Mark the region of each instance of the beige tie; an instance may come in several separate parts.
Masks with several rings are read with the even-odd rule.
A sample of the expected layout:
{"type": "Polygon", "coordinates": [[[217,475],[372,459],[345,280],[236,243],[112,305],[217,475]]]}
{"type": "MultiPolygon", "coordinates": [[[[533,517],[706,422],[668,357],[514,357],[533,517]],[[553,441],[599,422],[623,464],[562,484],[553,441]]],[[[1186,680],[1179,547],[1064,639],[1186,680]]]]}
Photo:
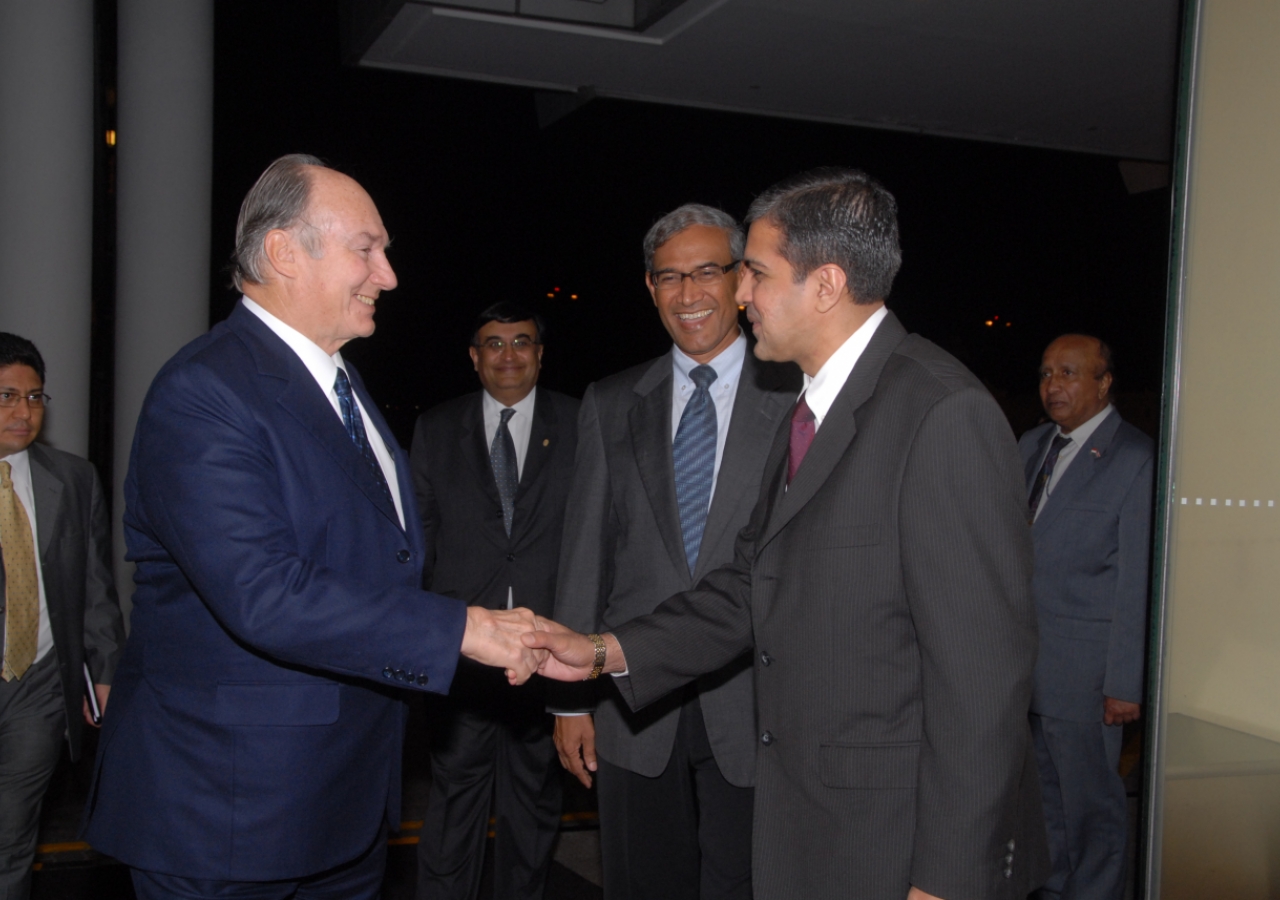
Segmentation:
{"type": "Polygon", "coordinates": [[[0,551],[3,555],[6,600],[5,655],[0,677],[7,681],[22,677],[35,660],[39,617],[39,598],[32,531],[26,511],[16,495],[11,477],[11,464],[7,461],[0,461],[0,551]]]}

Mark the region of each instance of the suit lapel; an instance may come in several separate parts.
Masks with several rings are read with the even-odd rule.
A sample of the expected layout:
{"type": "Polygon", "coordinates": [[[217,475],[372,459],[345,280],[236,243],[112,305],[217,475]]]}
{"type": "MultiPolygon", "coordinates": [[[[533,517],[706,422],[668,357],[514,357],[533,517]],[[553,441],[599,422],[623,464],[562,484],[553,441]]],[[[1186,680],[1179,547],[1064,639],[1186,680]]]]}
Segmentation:
{"type": "Polygon", "coordinates": [[[683,545],[679,514],[675,493],[672,453],[671,413],[673,381],[671,357],[668,353],[656,361],[640,380],[634,389],[641,397],[628,413],[628,419],[636,464],[666,549],[676,570],[688,572],[688,564],[683,545]]]}
{"type": "MultiPolygon", "coordinates": [[[[1033,534],[1038,534],[1050,528],[1065,507],[1076,500],[1085,490],[1091,480],[1106,468],[1110,462],[1108,451],[1118,429],[1121,420],[1118,412],[1113,409],[1090,437],[1087,445],[1079,448],[1060,480],[1044,503],[1042,510],[1033,525],[1033,534]]],[[[1056,434],[1056,429],[1050,428],[1050,434],[1056,434]]]]}
{"type": "Polygon", "coordinates": [[[544,391],[535,396],[529,439],[516,498],[517,503],[536,484],[542,470],[557,445],[559,437],[558,421],[551,401],[544,391]]]}
{"type": "MultiPolygon", "coordinates": [[[[711,547],[722,538],[734,518],[739,501],[744,493],[756,493],[761,461],[757,448],[769,441],[776,431],[779,407],[794,404],[795,396],[780,390],[781,382],[778,367],[762,367],[749,348],[744,361],[734,402],[732,415],[702,542],[704,548],[711,547]]],[[[699,575],[706,569],[701,561],[711,558],[711,554],[700,554],[699,575]]]]}
{"type": "Polygon", "coordinates": [[[500,505],[500,499],[490,460],[489,447],[486,440],[483,418],[483,391],[474,394],[474,402],[469,402],[464,412],[460,432],[463,457],[472,471],[475,483],[481,485],[487,496],[496,504],[500,505]]]}
{"type": "Polygon", "coordinates": [[[61,526],[59,521],[62,511],[61,497],[64,487],[62,481],[55,476],[45,460],[43,451],[38,446],[33,444],[28,451],[35,509],[35,523],[38,539],[38,554],[43,565],[52,541],[52,537],[61,526]]]}
{"type": "MultiPolygon", "coordinates": [[[[776,502],[767,521],[760,545],[766,544],[812,499],[844,456],[858,431],[856,412],[872,395],[890,355],[908,334],[891,311],[877,329],[824,418],[795,478],[785,493],[776,502]]],[[[785,447],[789,442],[780,435],[770,459],[775,479],[779,477],[777,471],[786,465],[786,453],[779,453],[779,444],[785,447]]]]}
{"type": "MultiPolygon", "coordinates": [[[[238,304],[227,324],[247,339],[246,344],[254,353],[260,374],[283,382],[276,399],[279,405],[313,437],[361,492],[399,528],[400,522],[394,506],[371,468],[354,444],[328,399],[297,355],[254,314],[238,304]]],[[[370,423],[382,421],[355,374],[351,382],[358,387],[361,403],[369,413],[370,423]]],[[[389,449],[397,446],[393,439],[388,444],[389,449]]],[[[379,427],[386,443],[388,435],[379,427]]],[[[355,370],[348,366],[349,375],[355,370]]]]}

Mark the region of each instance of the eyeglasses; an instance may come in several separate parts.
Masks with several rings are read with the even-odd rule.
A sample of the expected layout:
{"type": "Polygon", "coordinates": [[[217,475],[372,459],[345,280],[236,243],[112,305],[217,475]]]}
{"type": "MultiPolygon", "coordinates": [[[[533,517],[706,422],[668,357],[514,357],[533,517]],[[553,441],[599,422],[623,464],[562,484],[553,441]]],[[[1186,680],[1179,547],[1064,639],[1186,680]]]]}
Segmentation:
{"type": "Polygon", "coordinates": [[[664,270],[651,273],[650,277],[656,288],[661,291],[677,290],[685,278],[691,279],[694,284],[706,286],[718,283],[724,275],[735,269],[739,264],[741,260],[736,260],[724,266],[713,264],[700,267],[690,272],[680,272],[673,270],[664,270]]]}
{"type": "Polygon", "coordinates": [[[500,354],[508,345],[517,353],[524,353],[542,342],[523,337],[518,337],[508,342],[498,338],[491,338],[481,343],[472,344],[478,348],[482,348],[493,354],[500,354]]]}
{"type": "Polygon", "coordinates": [[[25,396],[15,392],[5,391],[0,391],[0,408],[12,408],[17,406],[20,400],[25,400],[29,408],[43,408],[51,398],[48,394],[41,392],[34,392],[25,396]]]}

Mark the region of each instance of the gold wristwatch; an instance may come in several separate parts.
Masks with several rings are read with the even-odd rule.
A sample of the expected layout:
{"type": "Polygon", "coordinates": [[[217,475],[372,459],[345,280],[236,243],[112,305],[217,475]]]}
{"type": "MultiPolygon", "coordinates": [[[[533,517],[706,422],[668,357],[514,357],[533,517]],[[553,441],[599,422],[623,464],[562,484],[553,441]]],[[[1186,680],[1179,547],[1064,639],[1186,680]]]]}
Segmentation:
{"type": "Polygon", "coordinates": [[[583,680],[593,680],[598,678],[602,671],[605,664],[607,648],[604,640],[601,635],[593,633],[586,636],[593,642],[595,649],[594,666],[590,674],[583,680]]]}

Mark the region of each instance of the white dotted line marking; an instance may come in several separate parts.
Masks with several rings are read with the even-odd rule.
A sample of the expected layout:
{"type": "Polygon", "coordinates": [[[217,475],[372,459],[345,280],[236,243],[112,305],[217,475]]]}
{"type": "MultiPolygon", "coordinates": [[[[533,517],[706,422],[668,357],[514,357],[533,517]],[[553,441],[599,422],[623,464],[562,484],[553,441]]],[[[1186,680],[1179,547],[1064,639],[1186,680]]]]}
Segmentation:
{"type": "MultiPolygon", "coordinates": [[[[1223,502],[1226,507],[1231,507],[1234,505],[1242,508],[1250,506],[1250,501],[1244,499],[1224,498],[1223,502]]],[[[1219,502],[1218,498],[1211,498],[1207,501],[1209,506],[1218,506],[1219,502]]],[[[1262,501],[1258,499],[1252,500],[1252,507],[1257,508],[1262,507],[1262,501]]],[[[1200,506],[1204,505],[1204,498],[1196,497],[1193,505],[1200,506]]],[[[1180,505],[1188,505],[1191,499],[1185,496],[1180,498],[1180,505]]],[[[1274,508],[1276,504],[1276,500],[1266,500],[1266,508],[1274,508]]]]}

